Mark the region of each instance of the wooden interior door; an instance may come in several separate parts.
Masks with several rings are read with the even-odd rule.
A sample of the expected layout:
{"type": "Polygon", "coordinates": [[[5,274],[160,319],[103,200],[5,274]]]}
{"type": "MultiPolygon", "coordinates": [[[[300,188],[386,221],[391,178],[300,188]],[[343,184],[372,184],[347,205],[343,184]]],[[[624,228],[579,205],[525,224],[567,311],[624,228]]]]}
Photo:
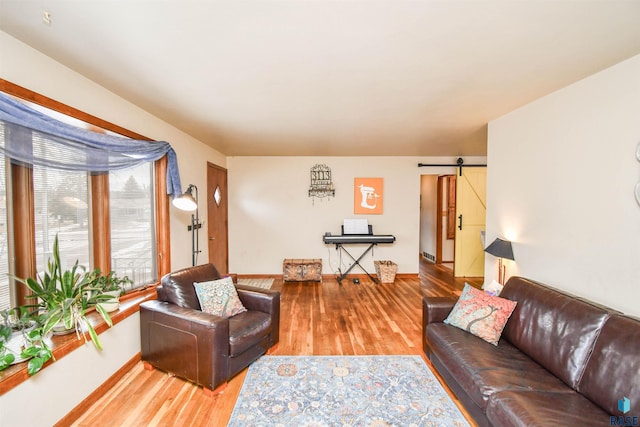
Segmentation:
{"type": "Polygon", "coordinates": [[[436,264],[440,264],[444,262],[454,262],[454,257],[450,247],[447,247],[446,256],[443,255],[444,249],[444,240],[455,240],[456,218],[456,175],[442,175],[438,176],[437,189],[437,220],[436,228],[437,232],[436,237],[436,264]]]}
{"type": "Polygon", "coordinates": [[[454,275],[458,277],[479,277],[484,276],[484,250],[481,238],[481,232],[485,231],[486,209],[486,167],[462,168],[462,176],[458,175],[456,182],[456,217],[457,221],[455,241],[455,252],[454,275]]]}
{"type": "Polygon", "coordinates": [[[209,262],[215,265],[219,272],[224,275],[229,273],[228,256],[228,219],[227,170],[211,163],[207,163],[207,197],[208,219],[207,224],[208,246],[209,262]]]}

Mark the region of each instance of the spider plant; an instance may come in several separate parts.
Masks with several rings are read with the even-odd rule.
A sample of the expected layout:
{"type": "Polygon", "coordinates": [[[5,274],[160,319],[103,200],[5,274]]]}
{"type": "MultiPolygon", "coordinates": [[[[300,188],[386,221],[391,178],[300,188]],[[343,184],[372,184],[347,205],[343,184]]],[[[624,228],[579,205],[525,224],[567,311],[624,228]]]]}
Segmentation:
{"type": "Polygon", "coordinates": [[[104,308],[107,312],[111,312],[117,310],[120,304],[119,302],[120,296],[124,294],[127,287],[132,285],[133,281],[126,276],[122,277],[119,276],[113,271],[103,275],[100,269],[96,268],[94,271],[94,287],[98,289],[98,292],[110,297],[110,300],[100,301],[97,306],[104,308]]]}
{"type": "Polygon", "coordinates": [[[86,316],[89,309],[94,307],[110,328],[112,324],[110,316],[98,303],[108,301],[111,297],[103,294],[101,288],[95,284],[96,278],[96,272],[86,272],[85,268],[79,265],[77,260],[71,268],[63,270],[60,259],[58,237],[57,234],[53,244],[53,259],[48,259],[46,271],[35,278],[15,279],[29,288],[33,294],[29,298],[37,299],[38,303],[34,305],[41,311],[42,333],[45,337],[62,324],[66,330],[75,330],[78,339],[82,338],[87,341],[86,333],[88,333],[94,345],[98,350],[102,350],[102,345],[93,326],[86,316]]]}

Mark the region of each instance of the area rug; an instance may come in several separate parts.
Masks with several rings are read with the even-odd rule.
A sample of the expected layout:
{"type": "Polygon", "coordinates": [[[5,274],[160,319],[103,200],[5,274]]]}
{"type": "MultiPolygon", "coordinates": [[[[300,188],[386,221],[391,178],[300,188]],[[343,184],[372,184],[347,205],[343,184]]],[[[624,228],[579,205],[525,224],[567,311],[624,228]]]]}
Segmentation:
{"type": "Polygon", "coordinates": [[[344,427],[367,426],[470,426],[423,360],[418,356],[264,356],[251,365],[249,369],[229,422],[228,427],[263,426],[295,426],[306,427],[335,426],[344,427]]]}
{"type": "Polygon", "coordinates": [[[266,289],[270,289],[274,281],[274,278],[238,278],[237,281],[238,284],[243,285],[262,288],[266,289]]]}

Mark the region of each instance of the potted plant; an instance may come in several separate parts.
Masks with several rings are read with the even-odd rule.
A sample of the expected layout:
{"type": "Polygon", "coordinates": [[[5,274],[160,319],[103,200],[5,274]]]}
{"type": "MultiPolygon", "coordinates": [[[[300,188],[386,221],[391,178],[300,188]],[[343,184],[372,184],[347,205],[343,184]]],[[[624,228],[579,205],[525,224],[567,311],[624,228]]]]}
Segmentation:
{"type": "Polygon", "coordinates": [[[94,287],[98,293],[109,297],[110,298],[98,303],[104,310],[110,313],[118,309],[119,307],[119,298],[125,291],[126,286],[133,284],[133,281],[126,276],[122,277],[117,276],[113,270],[106,275],[102,275],[100,269],[96,269],[94,272],[94,287]]]}
{"type": "Polygon", "coordinates": [[[39,310],[42,321],[42,334],[45,336],[61,329],[77,333],[78,339],[82,338],[87,341],[86,333],[88,333],[97,349],[102,350],[102,345],[93,326],[86,317],[88,310],[94,307],[110,328],[113,324],[107,311],[97,303],[107,301],[112,297],[103,295],[100,289],[94,286],[95,274],[91,272],[87,273],[83,266],[79,266],[77,260],[70,269],[64,270],[61,265],[57,234],[53,244],[53,259],[48,259],[47,268],[42,276],[24,279],[16,278],[17,281],[27,286],[33,293],[29,298],[37,299],[38,303],[34,306],[39,310]]]}
{"type": "Polygon", "coordinates": [[[42,337],[42,331],[41,326],[32,315],[25,307],[18,307],[0,311],[0,316],[3,320],[0,324],[0,371],[5,369],[12,365],[29,359],[28,368],[28,373],[32,375],[39,371],[45,362],[54,357],[50,348],[42,337]]]}

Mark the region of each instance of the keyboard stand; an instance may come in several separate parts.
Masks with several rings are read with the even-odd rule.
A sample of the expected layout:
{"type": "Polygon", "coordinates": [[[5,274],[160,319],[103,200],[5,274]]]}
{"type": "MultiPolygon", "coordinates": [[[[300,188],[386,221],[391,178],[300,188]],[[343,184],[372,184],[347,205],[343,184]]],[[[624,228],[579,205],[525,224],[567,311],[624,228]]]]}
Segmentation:
{"type": "Polygon", "coordinates": [[[370,279],[376,284],[379,284],[379,281],[368,272],[366,270],[360,263],[360,261],[368,252],[372,250],[376,243],[370,243],[366,249],[357,259],[348,252],[344,247],[342,243],[335,243],[336,250],[341,250],[345,253],[354,261],[347,269],[343,274],[342,271],[340,275],[337,279],[340,286],[342,281],[351,270],[356,266],[360,267],[361,270],[365,272],[370,279]]]}

